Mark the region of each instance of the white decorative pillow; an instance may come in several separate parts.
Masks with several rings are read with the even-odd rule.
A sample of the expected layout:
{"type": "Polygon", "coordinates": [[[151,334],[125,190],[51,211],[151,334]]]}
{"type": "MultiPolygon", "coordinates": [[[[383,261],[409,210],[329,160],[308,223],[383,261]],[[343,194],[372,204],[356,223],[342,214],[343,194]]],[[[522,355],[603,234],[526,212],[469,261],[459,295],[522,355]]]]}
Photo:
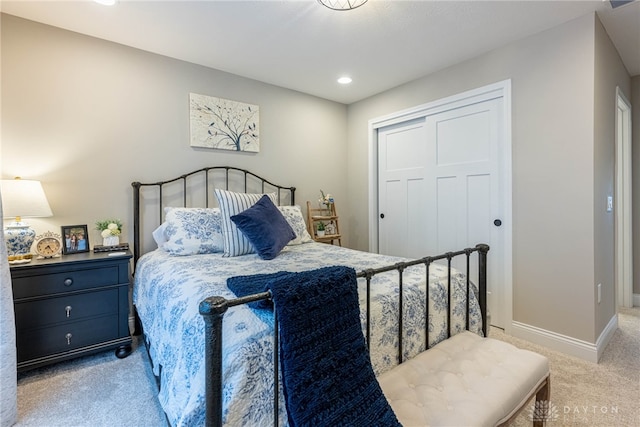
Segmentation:
{"type": "Polygon", "coordinates": [[[153,238],[159,248],[162,249],[164,245],[167,241],[167,238],[165,232],[166,226],[166,222],[163,222],[162,224],[155,229],[152,233],[153,238]]]}
{"type": "Polygon", "coordinates": [[[224,247],[221,223],[222,219],[221,209],[215,208],[172,208],[165,210],[166,214],[164,226],[164,234],[166,241],[161,248],[173,255],[189,255],[222,252],[224,247]]]}
{"type": "Polygon", "coordinates": [[[287,245],[297,245],[305,243],[313,242],[313,240],[307,231],[306,224],[299,205],[293,206],[278,206],[278,208],[296,234],[296,238],[290,241],[287,245]]]}
{"type": "MultiPolygon", "coordinates": [[[[223,238],[224,256],[231,257],[243,255],[255,252],[253,246],[247,237],[238,229],[236,225],[230,218],[252,207],[264,194],[237,193],[219,189],[215,189],[214,192],[218,202],[222,215],[221,225],[223,238]]],[[[275,193],[269,193],[268,196],[274,204],[277,205],[277,197],[275,193]]]]}

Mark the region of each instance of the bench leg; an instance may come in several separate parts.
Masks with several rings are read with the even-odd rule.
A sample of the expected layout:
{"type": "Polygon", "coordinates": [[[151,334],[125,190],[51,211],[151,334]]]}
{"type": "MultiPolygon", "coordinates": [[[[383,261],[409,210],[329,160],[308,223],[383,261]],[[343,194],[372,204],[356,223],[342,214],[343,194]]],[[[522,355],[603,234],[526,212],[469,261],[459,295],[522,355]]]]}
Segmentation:
{"type": "Polygon", "coordinates": [[[536,394],[535,407],[535,413],[533,419],[533,427],[542,427],[546,425],[546,422],[550,415],[550,410],[551,410],[549,398],[550,398],[550,376],[548,376],[545,382],[536,394]]]}

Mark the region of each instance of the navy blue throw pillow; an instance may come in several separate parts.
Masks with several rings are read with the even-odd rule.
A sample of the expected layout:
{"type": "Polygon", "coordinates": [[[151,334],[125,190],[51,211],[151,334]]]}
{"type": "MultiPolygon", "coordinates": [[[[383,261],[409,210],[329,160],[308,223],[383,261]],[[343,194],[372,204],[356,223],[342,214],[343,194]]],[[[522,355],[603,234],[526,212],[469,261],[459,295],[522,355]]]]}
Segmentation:
{"type": "Polygon", "coordinates": [[[250,208],[236,215],[230,217],[237,227],[249,240],[261,259],[268,260],[274,259],[286,244],[297,236],[283,215],[266,194],[250,208]]]}

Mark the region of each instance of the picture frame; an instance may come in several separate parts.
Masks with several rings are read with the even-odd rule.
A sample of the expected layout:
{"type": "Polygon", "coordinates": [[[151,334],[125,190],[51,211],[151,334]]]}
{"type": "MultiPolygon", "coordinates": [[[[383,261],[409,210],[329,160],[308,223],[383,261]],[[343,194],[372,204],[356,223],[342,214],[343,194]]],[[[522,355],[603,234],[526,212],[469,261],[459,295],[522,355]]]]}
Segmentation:
{"type": "Polygon", "coordinates": [[[231,100],[193,93],[189,93],[190,109],[190,138],[192,147],[228,150],[239,152],[248,152],[259,153],[260,146],[259,106],[231,100]]]}
{"type": "Polygon", "coordinates": [[[82,225],[73,225],[61,226],[61,232],[63,247],[62,245],[63,255],[66,255],[78,253],[89,252],[90,249],[87,224],[82,225]]]}

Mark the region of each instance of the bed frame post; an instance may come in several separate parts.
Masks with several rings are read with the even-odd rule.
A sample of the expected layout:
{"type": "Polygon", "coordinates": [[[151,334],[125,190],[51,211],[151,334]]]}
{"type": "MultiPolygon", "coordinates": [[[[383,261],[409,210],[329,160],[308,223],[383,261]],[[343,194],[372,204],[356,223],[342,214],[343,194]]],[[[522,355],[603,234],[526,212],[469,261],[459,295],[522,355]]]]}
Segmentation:
{"type": "Polygon", "coordinates": [[[206,378],[205,393],[206,405],[205,425],[208,427],[222,427],[222,352],[222,325],[223,317],[229,306],[228,302],[224,297],[215,296],[207,298],[200,303],[199,308],[200,313],[203,317],[205,324],[205,372],[206,378]]]}
{"type": "Polygon", "coordinates": [[[135,268],[136,263],[140,253],[140,231],[139,227],[140,221],[140,190],[141,182],[132,182],[133,192],[133,210],[134,219],[133,224],[134,244],[133,263],[135,268]]]}
{"type": "Polygon", "coordinates": [[[488,337],[487,312],[487,253],[489,250],[489,246],[485,244],[479,244],[475,246],[478,250],[479,256],[479,280],[478,278],[479,302],[482,319],[482,328],[484,336],[488,337]]]}

